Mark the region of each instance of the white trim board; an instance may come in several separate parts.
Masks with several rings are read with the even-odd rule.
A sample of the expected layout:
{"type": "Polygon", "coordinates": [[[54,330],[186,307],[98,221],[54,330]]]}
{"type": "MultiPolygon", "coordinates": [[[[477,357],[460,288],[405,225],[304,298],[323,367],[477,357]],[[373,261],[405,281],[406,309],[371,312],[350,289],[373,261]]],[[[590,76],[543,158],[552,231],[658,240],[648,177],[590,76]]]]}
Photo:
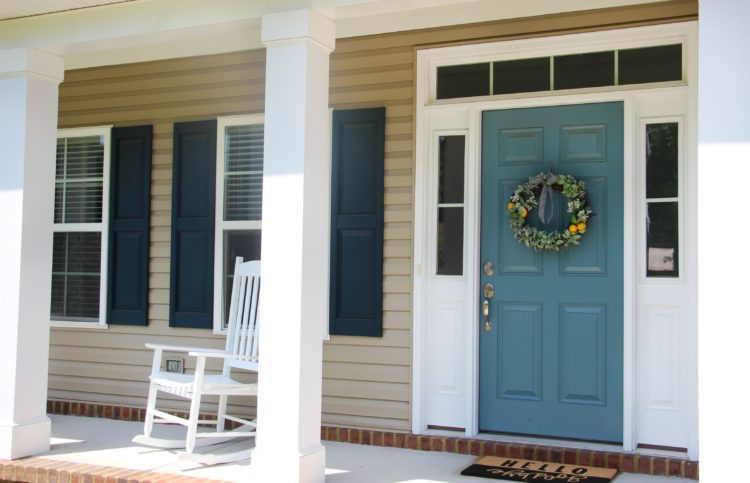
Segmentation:
{"type": "MultiPolygon", "coordinates": [[[[431,140],[434,131],[466,129],[467,149],[465,217],[465,295],[466,305],[464,329],[467,336],[463,348],[467,368],[464,374],[466,385],[463,427],[467,436],[478,434],[478,351],[479,313],[474,301],[479,300],[479,251],[481,116],[483,111],[490,110],[619,101],[624,103],[624,305],[624,375],[623,450],[635,450],[639,441],[636,429],[638,352],[636,326],[638,303],[640,244],[639,217],[642,211],[640,196],[638,141],[641,111],[644,117],[657,116],[643,107],[647,99],[684,99],[686,107],[684,112],[661,111],[661,116],[684,116],[683,162],[686,191],[693,193],[696,144],[694,125],[697,115],[694,103],[688,101],[696,94],[697,23],[690,22],[677,24],[485,44],[421,50],[417,53],[416,146],[414,250],[414,319],[412,431],[417,434],[424,433],[431,422],[427,420],[429,398],[426,392],[428,377],[427,315],[430,286],[429,273],[432,239],[430,183],[434,175],[431,140]],[[664,44],[677,42],[683,43],[683,81],[655,86],[636,86],[514,95],[439,101],[434,100],[434,73],[437,66],[491,58],[495,60],[550,55],[595,49],[602,50],[664,44]]],[[[687,414],[688,436],[685,445],[691,458],[697,458],[697,382],[695,374],[697,343],[693,335],[698,325],[692,310],[687,310],[684,325],[685,341],[682,347],[685,363],[681,373],[687,384],[688,401],[684,401],[687,414]]],[[[681,247],[685,269],[680,278],[687,291],[695,285],[695,200],[688,197],[683,203],[681,247]]]]}

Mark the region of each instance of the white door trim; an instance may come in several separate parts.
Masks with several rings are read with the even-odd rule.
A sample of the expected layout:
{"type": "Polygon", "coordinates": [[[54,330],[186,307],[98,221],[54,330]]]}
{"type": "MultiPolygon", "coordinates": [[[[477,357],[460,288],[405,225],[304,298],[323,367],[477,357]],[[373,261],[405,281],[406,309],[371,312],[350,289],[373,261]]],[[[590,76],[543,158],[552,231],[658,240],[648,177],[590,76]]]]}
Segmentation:
{"type": "MultiPolygon", "coordinates": [[[[481,116],[483,111],[504,109],[619,101],[624,103],[624,299],[623,450],[632,450],[636,448],[635,421],[635,388],[636,352],[635,335],[637,264],[637,234],[635,230],[638,204],[636,152],[638,117],[635,103],[640,96],[658,93],[695,97],[695,60],[697,56],[697,22],[674,24],[544,38],[422,50],[417,53],[416,144],[414,252],[414,319],[412,433],[423,434],[429,423],[424,416],[428,399],[425,393],[426,367],[424,361],[429,348],[425,345],[427,292],[429,288],[428,259],[431,253],[429,181],[433,175],[430,144],[436,120],[449,114],[465,119],[465,125],[451,127],[467,129],[466,212],[465,268],[467,308],[465,329],[468,337],[463,348],[469,361],[466,372],[465,434],[472,437],[478,433],[478,356],[479,316],[475,304],[479,291],[479,248],[480,188],[481,116]],[[476,62],[489,59],[514,58],[650,45],[680,41],[685,47],[683,66],[687,82],[646,88],[615,88],[605,91],[601,89],[585,92],[578,91],[567,93],[547,92],[528,97],[516,95],[500,96],[471,101],[463,100],[435,101],[432,75],[437,65],[476,62]]],[[[691,127],[696,120],[695,103],[691,101],[688,116],[688,157],[693,160],[696,140],[691,127]]],[[[697,432],[697,406],[691,402],[691,433],[697,432]]],[[[687,349],[692,357],[697,357],[697,341],[691,336],[687,349]]],[[[697,436],[692,436],[688,451],[691,457],[697,456],[697,436]]],[[[685,261],[686,265],[695,263],[694,244],[685,261]]],[[[687,226],[693,225],[692,199],[689,203],[687,226]]],[[[698,322],[692,318],[688,322],[688,333],[693,334],[698,322]]],[[[686,244],[692,245],[693,236],[689,233],[685,236],[686,244]]],[[[686,175],[690,178],[693,164],[689,161],[686,175]]]]}

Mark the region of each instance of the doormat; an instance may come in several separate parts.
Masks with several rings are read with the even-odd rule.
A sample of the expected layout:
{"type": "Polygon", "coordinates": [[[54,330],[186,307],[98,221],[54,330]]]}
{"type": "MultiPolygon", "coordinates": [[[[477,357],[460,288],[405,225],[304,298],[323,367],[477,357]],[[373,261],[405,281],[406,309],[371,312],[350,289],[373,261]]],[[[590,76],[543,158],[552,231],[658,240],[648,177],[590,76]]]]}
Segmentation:
{"type": "Polygon", "coordinates": [[[486,456],[481,458],[461,472],[462,475],[480,477],[499,480],[525,482],[542,482],[551,481],[557,483],[609,483],[617,473],[617,469],[611,469],[520,459],[486,456]]]}

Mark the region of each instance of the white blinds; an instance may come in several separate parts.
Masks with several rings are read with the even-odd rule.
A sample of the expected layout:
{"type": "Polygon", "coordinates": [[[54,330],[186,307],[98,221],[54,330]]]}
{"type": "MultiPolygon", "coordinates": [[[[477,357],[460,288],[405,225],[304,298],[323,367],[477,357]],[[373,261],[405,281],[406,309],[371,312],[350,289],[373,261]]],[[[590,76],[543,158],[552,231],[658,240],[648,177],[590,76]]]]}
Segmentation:
{"type": "Polygon", "coordinates": [[[104,153],[104,140],[100,135],[57,139],[57,150],[54,219],[54,223],[100,223],[102,218],[103,167],[104,153]]]}
{"type": "Polygon", "coordinates": [[[224,186],[224,221],[258,221],[262,219],[263,146],[264,138],[263,124],[227,126],[225,133],[224,186]]]}

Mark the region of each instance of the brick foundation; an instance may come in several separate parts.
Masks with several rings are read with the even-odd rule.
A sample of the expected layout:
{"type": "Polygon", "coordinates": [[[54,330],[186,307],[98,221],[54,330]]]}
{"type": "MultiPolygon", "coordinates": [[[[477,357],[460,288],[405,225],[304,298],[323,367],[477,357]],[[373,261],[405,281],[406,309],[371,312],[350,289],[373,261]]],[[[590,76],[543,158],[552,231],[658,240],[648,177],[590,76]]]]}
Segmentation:
{"type": "MultiPolygon", "coordinates": [[[[699,462],[678,458],[673,458],[624,452],[611,452],[540,445],[499,442],[463,437],[420,435],[396,432],[322,426],[321,431],[321,440],[346,443],[476,455],[480,456],[489,455],[540,460],[563,463],[596,466],[612,468],[625,472],[664,476],[676,476],[697,480],[699,475],[699,462]]],[[[88,403],[51,400],[47,404],[47,411],[52,414],[73,415],[114,419],[130,421],[144,421],[145,409],[88,403]]],[[[85,481],[71,478],[50,480],[62,482],[85,481]]],[[[10,481],[43,481],[18,479],[10,481]]],[[[19,462],[7,463],[17,467],[19,462]]],[[[185,479],[192,481],[205,481],[207,480],[185,479]]],[[[127,482],[135,482],[128,477],[127,482]]]]}

